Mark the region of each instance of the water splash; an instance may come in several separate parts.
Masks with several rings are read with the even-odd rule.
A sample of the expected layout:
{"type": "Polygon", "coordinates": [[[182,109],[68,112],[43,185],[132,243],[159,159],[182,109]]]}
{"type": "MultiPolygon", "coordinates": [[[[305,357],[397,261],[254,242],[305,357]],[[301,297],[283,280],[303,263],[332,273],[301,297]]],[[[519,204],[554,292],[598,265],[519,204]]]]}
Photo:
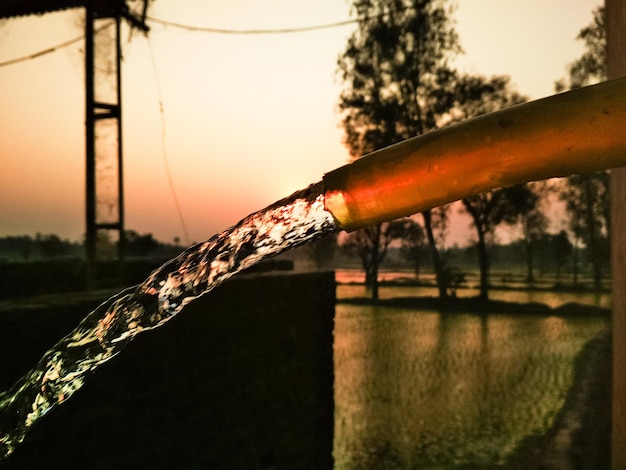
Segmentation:
{"type": "Polygon", "coordinates": [[[24,438],[29,428],[55,406],[65,401],[82,386],[88,374],[116,355],[140,332],[159,327],[173,317],[189,302],[214,288],[226,279],[266,258],[338,231],[332,214],[324,208],[323,184],[320,182],[277,202],[263,210],[250,215],[231,228],[202,243],[193,246],[152,273],[144,283],[126,290],[104,302],[86,317],[73,332],[64,338],[45,354],[36,367],[0,396],[0,459],[9,455],[24,438]]]}

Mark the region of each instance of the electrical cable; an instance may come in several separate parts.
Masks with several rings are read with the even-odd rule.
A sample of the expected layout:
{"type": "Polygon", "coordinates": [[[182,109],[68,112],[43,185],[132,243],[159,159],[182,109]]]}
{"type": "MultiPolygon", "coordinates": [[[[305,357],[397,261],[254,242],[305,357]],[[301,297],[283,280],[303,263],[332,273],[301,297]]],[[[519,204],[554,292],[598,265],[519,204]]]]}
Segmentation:
{"type": "Polygon", "coordinates": [[[83,39],[84,35],[69,40],[47,49],[42,50],[38,52],[25,56],[5,61],[0,63],[0,67],[17,64],[18,63],[28,61],[56,51],[59,49],[69,46],[83,39]]]}
{"type": "Polygon", "coordinates": [[[206,27],[193,26],[169,21],[147,16],[147,20],[164,26],[168,26],[189,31],[210,33],[240,35],[267,34],[273,34],[294,33],[307,32],[316,30],[333,28],[355,23],[359,20],[355,19],[347,20],[331,23],[292,28],[268,29],[229,29],[206,27]]]}
{"type": "MultiPolygon", "coordinates": [[[[2,67],[19,63],[38,58],[47,54],[55,52],[60,49],[67,47],[84,39],[85,35],[81,35],[81,36],[68,40],[46,49],[24,56],[2,62],[0,62],[0,67],[2,67]]],[[[96,34],[104,30],[114,24],[114,22],[108,22],[95,30],[96,34]]]]}
{"type": "Polygon", "coordinates": [[[160,117],[161,115],[161,142],[162,156],[171,194],[184,235],[186,245],[190,246],[190,239],[185,220],[176,192],[170,167],[166,147],[166,125],[163,101],[163,95],[154,53],[150,37],[147,37],[148,46],[157,89],[160,117]]]}
{"type": "MultiPolygon", "coordinates": [[[[229,29],[192,26],[160,19],[148,16],[146,20],[165,26],[172,27],[189,31],[219,34],[244,35],[297,33],[339,27],[355,23],[359,21],[358,19],[353,19],[330,23],[308,26],[292,28],[268,29],[229,29]]],[[[77,37],[38,52],[17,58],[8,60],[0,63],[0,67],[12,65],[30,60],[35,59],[71,45],[82,40],[84,35],[77,37]]],[[[97,32],[101,31],[114,23],[110,22],[95,31],[97,32]]]]}

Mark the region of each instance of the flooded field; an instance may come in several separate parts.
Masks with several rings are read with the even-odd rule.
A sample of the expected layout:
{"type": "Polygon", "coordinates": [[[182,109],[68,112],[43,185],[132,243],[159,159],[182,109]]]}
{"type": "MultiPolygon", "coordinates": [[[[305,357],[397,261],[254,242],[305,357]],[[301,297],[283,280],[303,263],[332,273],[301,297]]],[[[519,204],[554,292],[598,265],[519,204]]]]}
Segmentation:
{"type": "MultiPolygon", "coordinates": [[[[584,344],[599,333],[606,325],[606,319],[589,317],[573,318],[514,315],[475,315],[467,313],[446,313],[376,306],[359,306],[339,303],[336,309],[335,338],[335,469],[460,468],[465,465],[485,466],[501,464],[525,436],[545,433],[551,426],[564,401],[572,382],[574,359],[584,344]]],[[[361,286],[339,285],[338,297],[354,295],[361,286]]],[[[402,295],[404,288],[383,287],[380,296],[402,295]]],[[[554,297],[553,302],[559,304],[572,300],[554,297]]]]}

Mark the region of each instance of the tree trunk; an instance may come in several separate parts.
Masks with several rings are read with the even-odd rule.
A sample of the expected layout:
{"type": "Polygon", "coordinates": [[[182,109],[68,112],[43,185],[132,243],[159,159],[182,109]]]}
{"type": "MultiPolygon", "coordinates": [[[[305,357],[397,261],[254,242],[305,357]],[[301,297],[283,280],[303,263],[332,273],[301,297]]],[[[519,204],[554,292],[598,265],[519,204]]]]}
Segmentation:
{"type": "Polygon", "coordinates": [[[420,281],[420,262],[416,260],[414,262],[414,272],[417,283],[418,282],[420,281]]]}
{"type": "Polygon", "coordinates": [[[579,265],[578,256],[578,236],[575,241],[575,243],[573,251],[573,283],[575,286],[578,282],[578,263],[579,265]]]}
{"type": "Polygon", "coordinates": [[[373,280],[372,287],[371,285],[372,299],[374,301],[378,301],[379,297],[379,285],[378,276],[374,276],[376,277],[373,280]]]}
{"type": "Polygon", "coordinates": [[[482,300],[488,300],[488,256],[485,239],[485,233],[476,223],[478,238],[477,249],[479,261],[480,277],[480,285],[479,298],[482,300]]]}
{"type": "Polygon", "coordinates": [[[602,257],[598,245],[599,243],[596,229],[597,223],[594,211],[594,190],[591,183],[591,177],[587,177],[585,180],[585,194],[587,201],[585,214],[588,233],[588,244],[587,248],[592,267],[594,289],[598,292],[601,288],[602,272],[602,257]]]}
{"type": "Polygon", "coordinates": [[[375,261],[373,261],[366,271],[366,285],[369,290],[370,288],[371,296],[372,300],[376,301],[378,298],[379,283],[378,280],[378,263],[375,261]]]}
{"type": "Polygon", "coordinates": [[[368,277],[368,284],[371,290],[371,297],[373,301],[378,301],[379,297],[379,290],[378,271],[380,260],[380,247],[381,225],[373,227],[374,232],[371,241],[372,245],[371,264],[368,277]]]}
{"type": "Polygon", "coordinates": [[[430,210],[422,212],[425,229],[429,243],[429,247],[433,263],[440,300],[445,301],[447,298],[447,292],[443,269],[443,265],[440,258],[433,232],[431,222],[431,212],[430,210]]]}
{"type": "Polygon", "coordinates": [[[526,239],[525,242],[526,253],[527,271],[527,277],[526,279],[527,283],[531,284],[535,282],[533,271],[533,259],[532,242],[528,239],[526,239]]]}
{"type": "Polygon", "coordinates": [[[477,251],[480,275],[479,298],[482,300],[488,300],[488,256],[485,238],[485,225],[481,221],[481,214],[474,208],[470,202],[464,199],[463,203],[467,211],[472,218],[478,236],[477,251]]]}

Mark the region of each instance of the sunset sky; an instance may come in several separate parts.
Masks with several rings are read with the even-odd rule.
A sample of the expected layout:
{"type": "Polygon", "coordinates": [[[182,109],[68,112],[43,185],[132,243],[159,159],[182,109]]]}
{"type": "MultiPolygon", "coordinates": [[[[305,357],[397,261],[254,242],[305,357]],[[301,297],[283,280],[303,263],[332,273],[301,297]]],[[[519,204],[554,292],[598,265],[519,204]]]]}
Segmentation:
{"type": "MultiPolygon", "coordinates": [[[[123,104],[126,211],[126,227],[170,243],[176,236],[184,243],[204,240],[253,211],[321,179],[324,173],[347,162],[336,106],[340,88],[335,72],[337,60],[355,24],[301,33],[262,35],[233,35],[186,31],[152,22],[148,37],[124,30],[123,104]],[[168,184],[163,155],[162,132],[166,155],[189,236],[187,241],[168,184]],[[159,110],[159,84],[164,108],[164,128],[159,110]]],[[[84,232],[84,79],[82,41],[49,54],[0,69],[0,236],[55,232],[65,239],[80,240],[84,232]]],[[[580,29],[590,23],[593,11],[603,0],[459,0],[453,16],[465,54],[459,61],[459,69],[475,74],[509,74],[518,91],[534,99],[554,93],[554,82],[566,75],[566,66],[582,53],[582,44],[575,39],[580,29]]],[[[338,22],[349,19],[349,3],[344,0],[273,0],[269,1],[238,0],[203,2],[187,0],[155,0],[148,13],[151,17],[189,25],[236,29],[291,28],[338,22]]],[[[44,50],[82,34],[82,10],[0,21],[0,63],[44,50]]]]}

